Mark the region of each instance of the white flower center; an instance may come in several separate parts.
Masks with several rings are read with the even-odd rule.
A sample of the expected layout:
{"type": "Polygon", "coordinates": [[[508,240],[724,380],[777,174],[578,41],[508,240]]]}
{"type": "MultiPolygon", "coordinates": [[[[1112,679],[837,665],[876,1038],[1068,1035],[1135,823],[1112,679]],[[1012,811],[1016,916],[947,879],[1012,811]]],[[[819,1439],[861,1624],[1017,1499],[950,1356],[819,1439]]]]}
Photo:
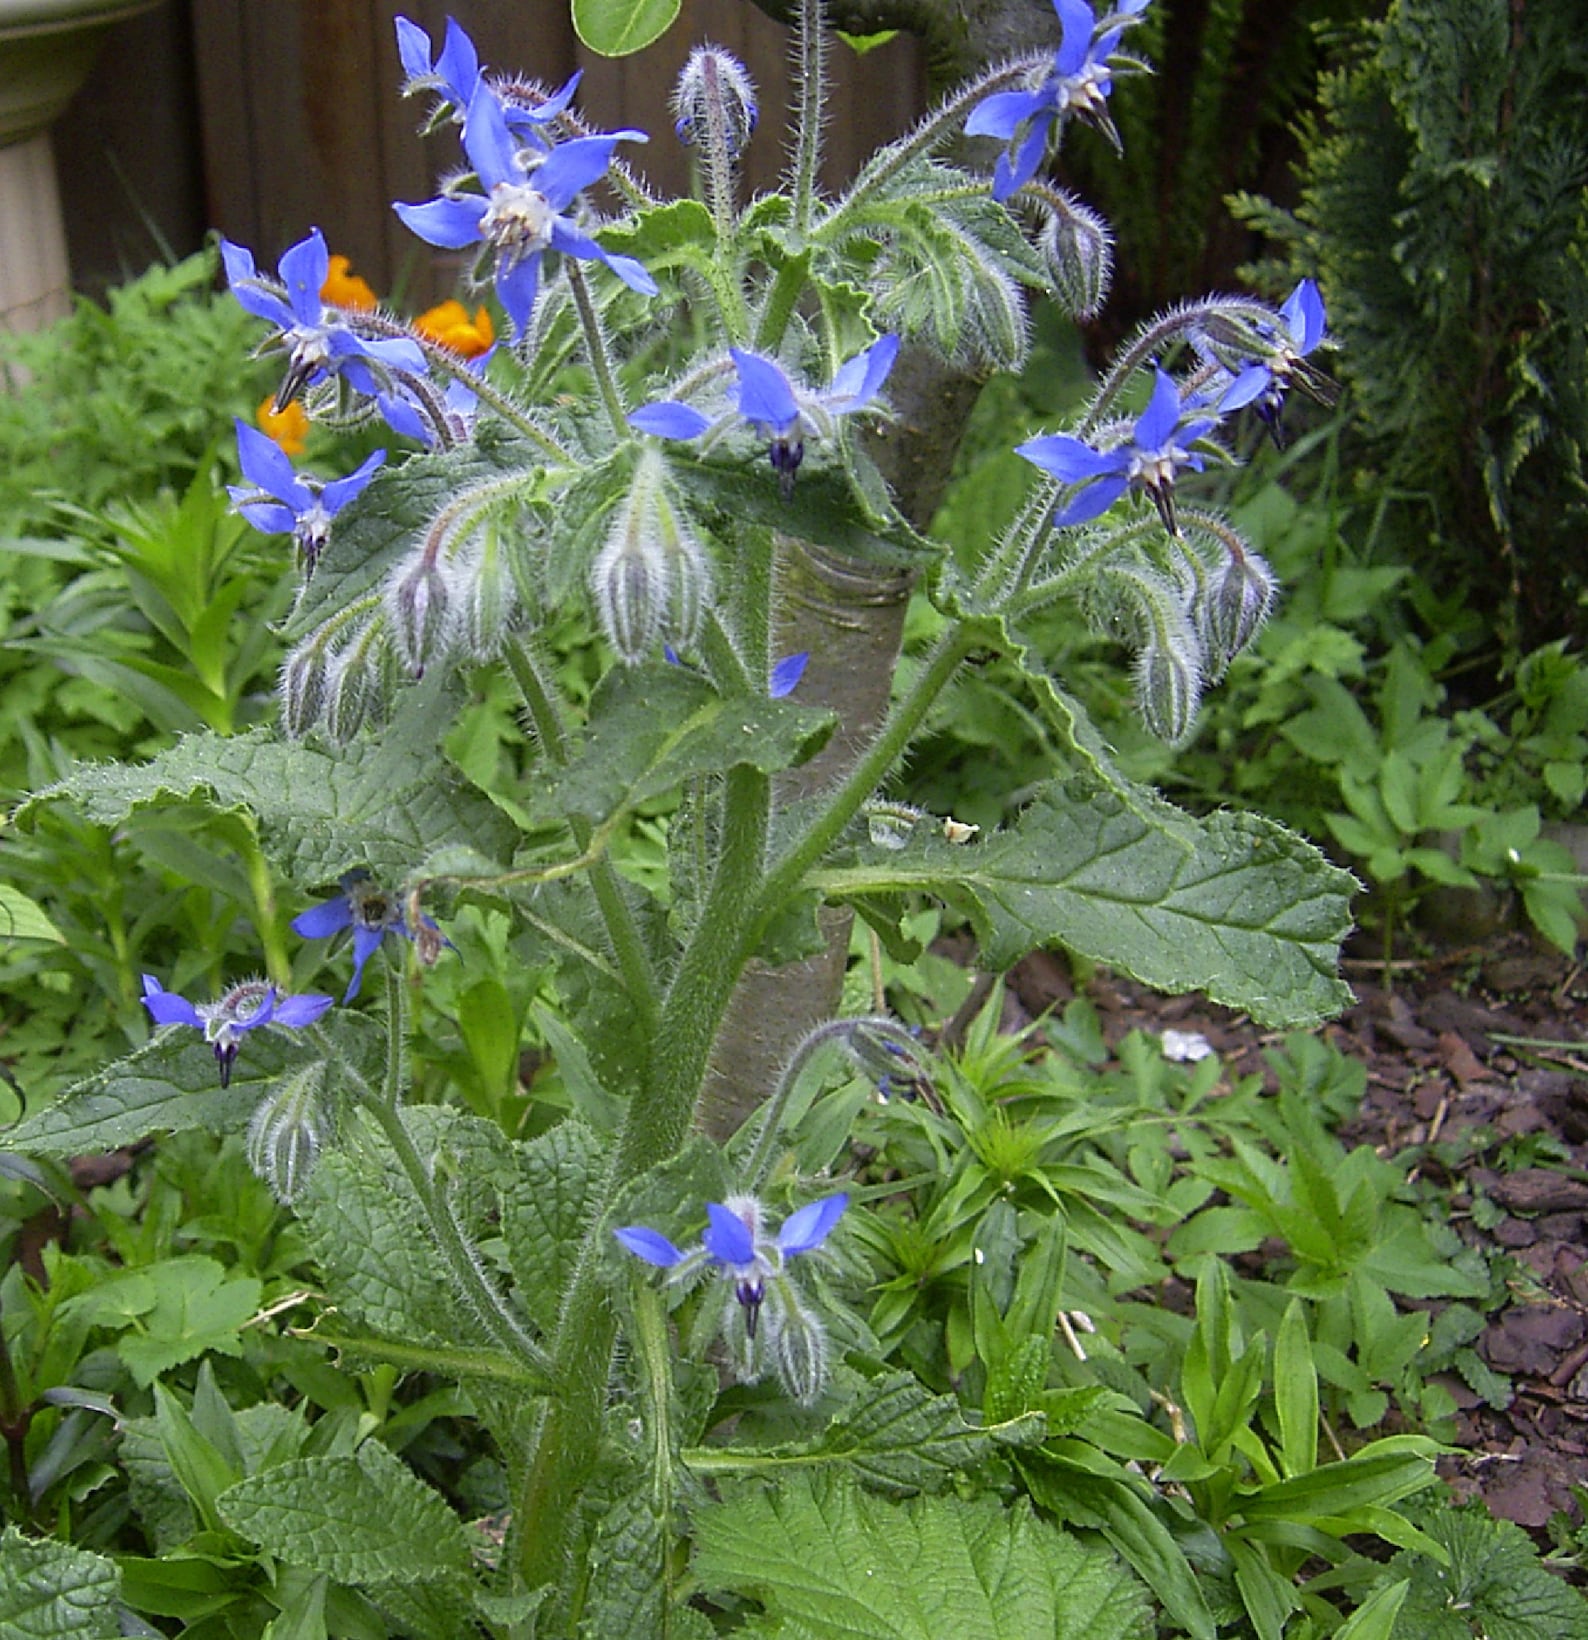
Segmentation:
{"type": "Polygon", "coordinates": [[[502,182],[492,187],[489,197],[490,203],[479,224],[480,235],[514,262],[547,247],[550,242],[550,225],[556,214],[546,196],[527,183],[502,182]]]}

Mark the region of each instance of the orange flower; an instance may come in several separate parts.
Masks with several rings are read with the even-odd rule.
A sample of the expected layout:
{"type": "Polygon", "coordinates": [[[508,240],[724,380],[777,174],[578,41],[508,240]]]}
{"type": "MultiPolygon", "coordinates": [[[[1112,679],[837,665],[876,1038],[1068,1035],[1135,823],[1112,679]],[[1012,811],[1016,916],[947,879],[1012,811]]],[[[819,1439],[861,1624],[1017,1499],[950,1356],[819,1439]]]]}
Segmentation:
{"type": "Polygon", "coordinates": [[[256,409],[256,420],[261,429],[291,458],[304,454],[310,424],[309,419],[301,403],[295,399],[278,413],[273,410],[273,396],[267,396],[256,409]]]}
{"type": "Polygon", "coordinates": [[[332,254],[329,259],[329,271],[320,291],[321,298],[326,302],[344,309],[356,311],[372,311],[378,306],[378,299],[372,288],[362,277],[351,272],[350,258],[341,254],[332,254]]]}
{"type": "Polygon", "coordinates": [[[428,340],[451,349],[466,358],[476,357],[488,351],[494,343],[494,328],[486,307],[480,306],[472,319],[461,302],[450,298],[419,316],[413,321],[415,330],[428,340]]]}

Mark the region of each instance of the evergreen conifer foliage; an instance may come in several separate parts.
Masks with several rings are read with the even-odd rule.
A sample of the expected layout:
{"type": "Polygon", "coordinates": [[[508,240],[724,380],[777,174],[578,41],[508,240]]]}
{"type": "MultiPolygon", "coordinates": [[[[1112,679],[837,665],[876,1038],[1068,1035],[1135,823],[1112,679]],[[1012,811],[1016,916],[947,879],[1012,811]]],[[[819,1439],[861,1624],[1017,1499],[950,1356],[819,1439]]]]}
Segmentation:
{"type": "Polygon", "coordinates": [[[1538,642],[1569,630],[1588,579],[1584,450],[1588,443],[1588,42],[1580,0],[1394,0],[1383,20],[1354,31],[1345,61],[1323,83],[1320,115],[1304,124],[1303,200],[1293,217],[1255,198],[1238,201],[1239,214],[1291,243],[1294,263],[1320,280],[1340,349],[1341,372],[1354,388],[1354,425],[1370,439],[1383,480],[1418,492],[1417,535],[1439,591],[1449,591],[1452,567],[1503,608],[1507,644],[1538,642]]]}

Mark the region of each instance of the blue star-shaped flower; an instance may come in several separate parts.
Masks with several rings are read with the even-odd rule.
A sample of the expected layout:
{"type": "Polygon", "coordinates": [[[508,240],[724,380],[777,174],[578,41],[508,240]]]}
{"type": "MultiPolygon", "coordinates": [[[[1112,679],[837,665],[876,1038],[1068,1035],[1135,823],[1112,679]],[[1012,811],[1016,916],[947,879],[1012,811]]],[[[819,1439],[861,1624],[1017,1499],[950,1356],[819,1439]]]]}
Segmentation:
{"type": "Polygon", "coordinates": [[[400,219],[425,242],[452,250],[484,246],[494,258],[495,290],[519,337],[526,329],[537,295],[541,257],[549,248],[579,259],[601,261],[633,289],[648,296],[658,293],[656,283],[636,259],[607,252],[564,214],[580,192],[604,175],[619,140],[644,138],[642,133],[626,132],[574,139],[556,146],[547,156],[517,146],[501,104],[483,79],[476,86],[468,108],[462,142],[484,193],[446,193],[422,205],[395,204],[400,219]]]}
{"type": "Polygon", "coordinates": [[[235,509],[261,532],[291,534],[303,553],[307,569],[311,574],[328,538],[332,520],[341,509],[362,492],[385,459],[385,450],[374,451],[354,472],[344,478],[324,483],[298,474],[289,458],[271,438],[240,420],[235,421],[241,470],[253,487],[228,485],[235,509]]]}
{"type": "Polygon", "coordinates": [[[331,996],[322,995],[289,996],[267,981],[248,981],[236,986],[215,1002],[195,1004],[178,994],[167,991],[153,975],[143,975],[143,1002],[157,1025],[185,1024],[198,1028],[213,1047],[223,1089],[228,1086],[242,1035],[266,1025],[300,1029],[314,1023],[334,1004],[331,996]]]}
{"type": "Polygon", "coordinates": [[[1065,484],[1079,486],[1052,522],[1060,528],[1097,518],[1130,487],[1144,489],[1152,499],[1168,532],[1177,535],[1172,490],[1179,468],[1201,470],[1203,458],[1186,448],[1215,427],[1217,418],[1197,416],[1201,401],[1183,402],[1172,376],[1158,369],[1154,392],[1127,442],[1103,451],[1069,435],[1046,435],[1017,446],[1017,453],[1065,484]]]}
{"type": "MultiPolygon", "coordinates": [[[[1120,43],[1124,27],[1116,26],[1100,32],[1092,5],[1086,0],[1052,0],[1063,34],[1050,71],[1036,88],[992,93],[973,110],[964,127],[967,135],[996,137],[1011,145],[996,163],[992,195],[1002,203],[1034,176],[1055,123],[1074,116],[1101,129],[1118,148],[1119,140],[1106,107],[1113,80],[1108,60],[1120,43]]],[[[1143,11],[1149,0],[1121,0],[1111,17],[1129,20],[1143,11]]]]}
{"type": "MultiPolygon", "coordinates": [[[[304,938],[329,938],[346,929],[352,928],[353,972],[343,999],[344,1006],[358,995],[364,966],[389,933],[411,941],[415,938],[408,926],[400,901],[373,882],[366,871],[356,870],[342,876],[338,893],[299,914],[289,926],[304,938]]],[[[436,931],[436,924],[428,918],[422,919],[428,928],[436,931]]]]}
{"type": "Polygon", "coordinates": [[[733,1283],[735,1297],[744,1310],[747,1336],[754,1340],[760,1308],[767,1296],[767,1282],[781,1279],[785,1260],[820,1248],[847,1208],[848,1195],[840,1193],[809,1204],[787,1217],[774,1238],[763,1232],[761,1203],[752,1197],[730,1197],[728,1203],[707,1203],[708,1222],[699,1247],[685,1253],[661,1233],[644,1225],[615,1229],[614,1236],[625,1249],[646,1262],[675,1271],[675,1279],[686,1280],[707,1264],[722,1278],[733,1283]]]}
{"type": "Polygon", "coordinates": [[[1286,392],[1293,383],[1324,403],[1333,402],[1337,389],[1318,369],[1303,362],[1325,339],[1326,317],[1322,298],[1312,279],[1302,279],[1279,310],[1280,325],[1272,332],[1272,351],[1234,371],[1221,366],[1221,374],[1230,380],[1217,403],[1221,414],[1250,405],[1267,427],[1277,447],[1284,447],[1279,418],[1286,392]]]}
{"type": "MultiPolygon", "coordinates": [[[[449,117],[456,123],[462,123],[482,76],[478,53],[471,39],[452,17],[447,18],[442,52],[433,59],[430,38],[423,28],[401,15],[394,20],[399,56],[406,78],[402,93],[435,92],[438,102],[434,117],[449,117]]],[[[583,73],[577,70],[559,90],[532,106],[504,97],[503,109],[508,125],[542,148],[549,146],[536,127],[550,123],[570,105],[583,73]]]]}
{"type": "Polygon", "coordinates": [[[845,362],[826,391],[812,392],[797,389],[777,362],[735,347],[729,351],[738,380],[737,408],[712,419],[691,405],[671,400],[655,401],[629,414],[628,421],[641,432],[686,441],[709,433],[708,443],[714,441],[736,419],[744,420],[770,441],[769,456],[786,497],[803,458],[805,433],[831,439],[836,418],[861,410],[872,402],[890,374],[900,346],[899,336],[888,334],[845,362]]]}
{"type": "Polygon", "coordinates": [[[329,253],[322,233],[316,228],[304,239],[284,252],[279,262],[280,284],[259,275],[250,250],[221,239],[222,260],[232,293],[245,310],[276,325],[289,360],[287,373],[275,398],[275,410],[281,411],[306,386],[339,372],[358,393],[374,396],[389,381],[394,370],[423,375],[427,366],[419,344],[402,338],[368,338],[358,334],[340,309],[326,304],[320,294],[329,270],[329,253]]]}

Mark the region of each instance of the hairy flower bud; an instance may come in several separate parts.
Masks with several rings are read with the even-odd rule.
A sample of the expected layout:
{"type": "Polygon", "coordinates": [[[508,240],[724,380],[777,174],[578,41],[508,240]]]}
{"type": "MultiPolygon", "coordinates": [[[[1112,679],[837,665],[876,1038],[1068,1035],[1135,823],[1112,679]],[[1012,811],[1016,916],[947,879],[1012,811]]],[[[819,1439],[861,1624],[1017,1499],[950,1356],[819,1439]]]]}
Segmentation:
{"type": "Polygon", "coordinates": [[[451,647],[457,600],[445,574],[428,552],[419,552],[387,588],[386,603],[392,637],[403,665],[415,677],[422,677],[426,667],[446,657],[451,647]]]}
{"type": "Polygon", "coordinates": [[[516,591],[502,542],[500,521],[489,518],[459,557],[457,568],[461,594],[459,602],[459,641],[466,652],[476,661],[488,661],[498,653],[516,610],[516,591]]]}
{"type": "Polygon", "coordinates": [[[637,464],[631,488],[617,512],[606,543],[591,565],[591,584],[598,620],[606,637],[627,664],[636,664],[653,648],[666,620],[671,628],[672,562],[682,552],[679,528],[663,493],[665,462],[657,450],[647,449],[637,464]]]}
{"type": "Polygon", "coordinates": [[[809,1406],[818,1400],[826,1384],[829,1370],[829,1348],[824,1328],[806,1309],[788,1283],[779,1280],[768,1294],[766,1352],[785,1392],[802,1405],[809,1406]]]}
{"type": "Polygon", "coordinates": [[[1243,650],[1264,623],[1272,606],[1276,591],[1276,578],[1264,559],[1253,550],[1233,551],[1213,578],[1206,598],[1204,619],[1209,650],[1225,664],[1243,650]]]}
{"type": "Polygon", "coordinates": [[[325,1084],[325,1063],[320,1061],[287,1076],[257,1104],[246,1138],[246,1157],[253,1172],[267,1184],[280,1203],[289,1203],[302,1192],[324,1147],[334,1135],[334,1114],[325,1084]]]}
{"type": "Polygon", "coordinates": [[[374,622],[359,637],[339,653],[328,670],[323,711],[324,727],[329,740],[338,745],[348,745],[381,701],[380,634],[382,623],[374,622]]]}
{"type": "Polygon", "coordinates": [[[759,121],[755,89],[745,66],[723,48],[710,44],[693,48],[681,72],[673,96],[676,136],[684,145],[710,144],[718,130],[728,157],[736,156],[745,146],[759,121]]]}
{"type": "Polygon", "coordinates": [[[1194,721],[1200,698],[1201,682],[1197,665],[1179,646],[1154,640],[1143,647],[1137,656],[1135,670],[1135,689],[1138,708],[1148,729],[1171,745],[1178,745],[1187,737],[1194,721]]]}
{"type": "Polygon", "coordinates": [[[313,635],[294,649],[283,664],[280,681],[281,721],[283,732],[291,739],[302,738],[321,716],[325,698],[328,667],[327,645],[322,632],[313,635]]]}
{"type": "Polygon", "coordinates": [[[1101,308],[1111,285],[1114,243],[1106,222],[1089,208],[1062,190],[1032,183],[1025,190],[1046,218],[1036,240],[1053,285],[1054,296],[1061,309],[1078,320],[1092,319],[1101,308]]]}
{"type": "Polygon", "coordinates": [[[863,1075],[880,1084],[901,1080],[912,1083],[929,1077],[928,1067],[918,1044],[907,1029],[897,1022],[882,1016],[867,1016],[850,1021],[842,1039],[844,1048],[863,1075]]]}

